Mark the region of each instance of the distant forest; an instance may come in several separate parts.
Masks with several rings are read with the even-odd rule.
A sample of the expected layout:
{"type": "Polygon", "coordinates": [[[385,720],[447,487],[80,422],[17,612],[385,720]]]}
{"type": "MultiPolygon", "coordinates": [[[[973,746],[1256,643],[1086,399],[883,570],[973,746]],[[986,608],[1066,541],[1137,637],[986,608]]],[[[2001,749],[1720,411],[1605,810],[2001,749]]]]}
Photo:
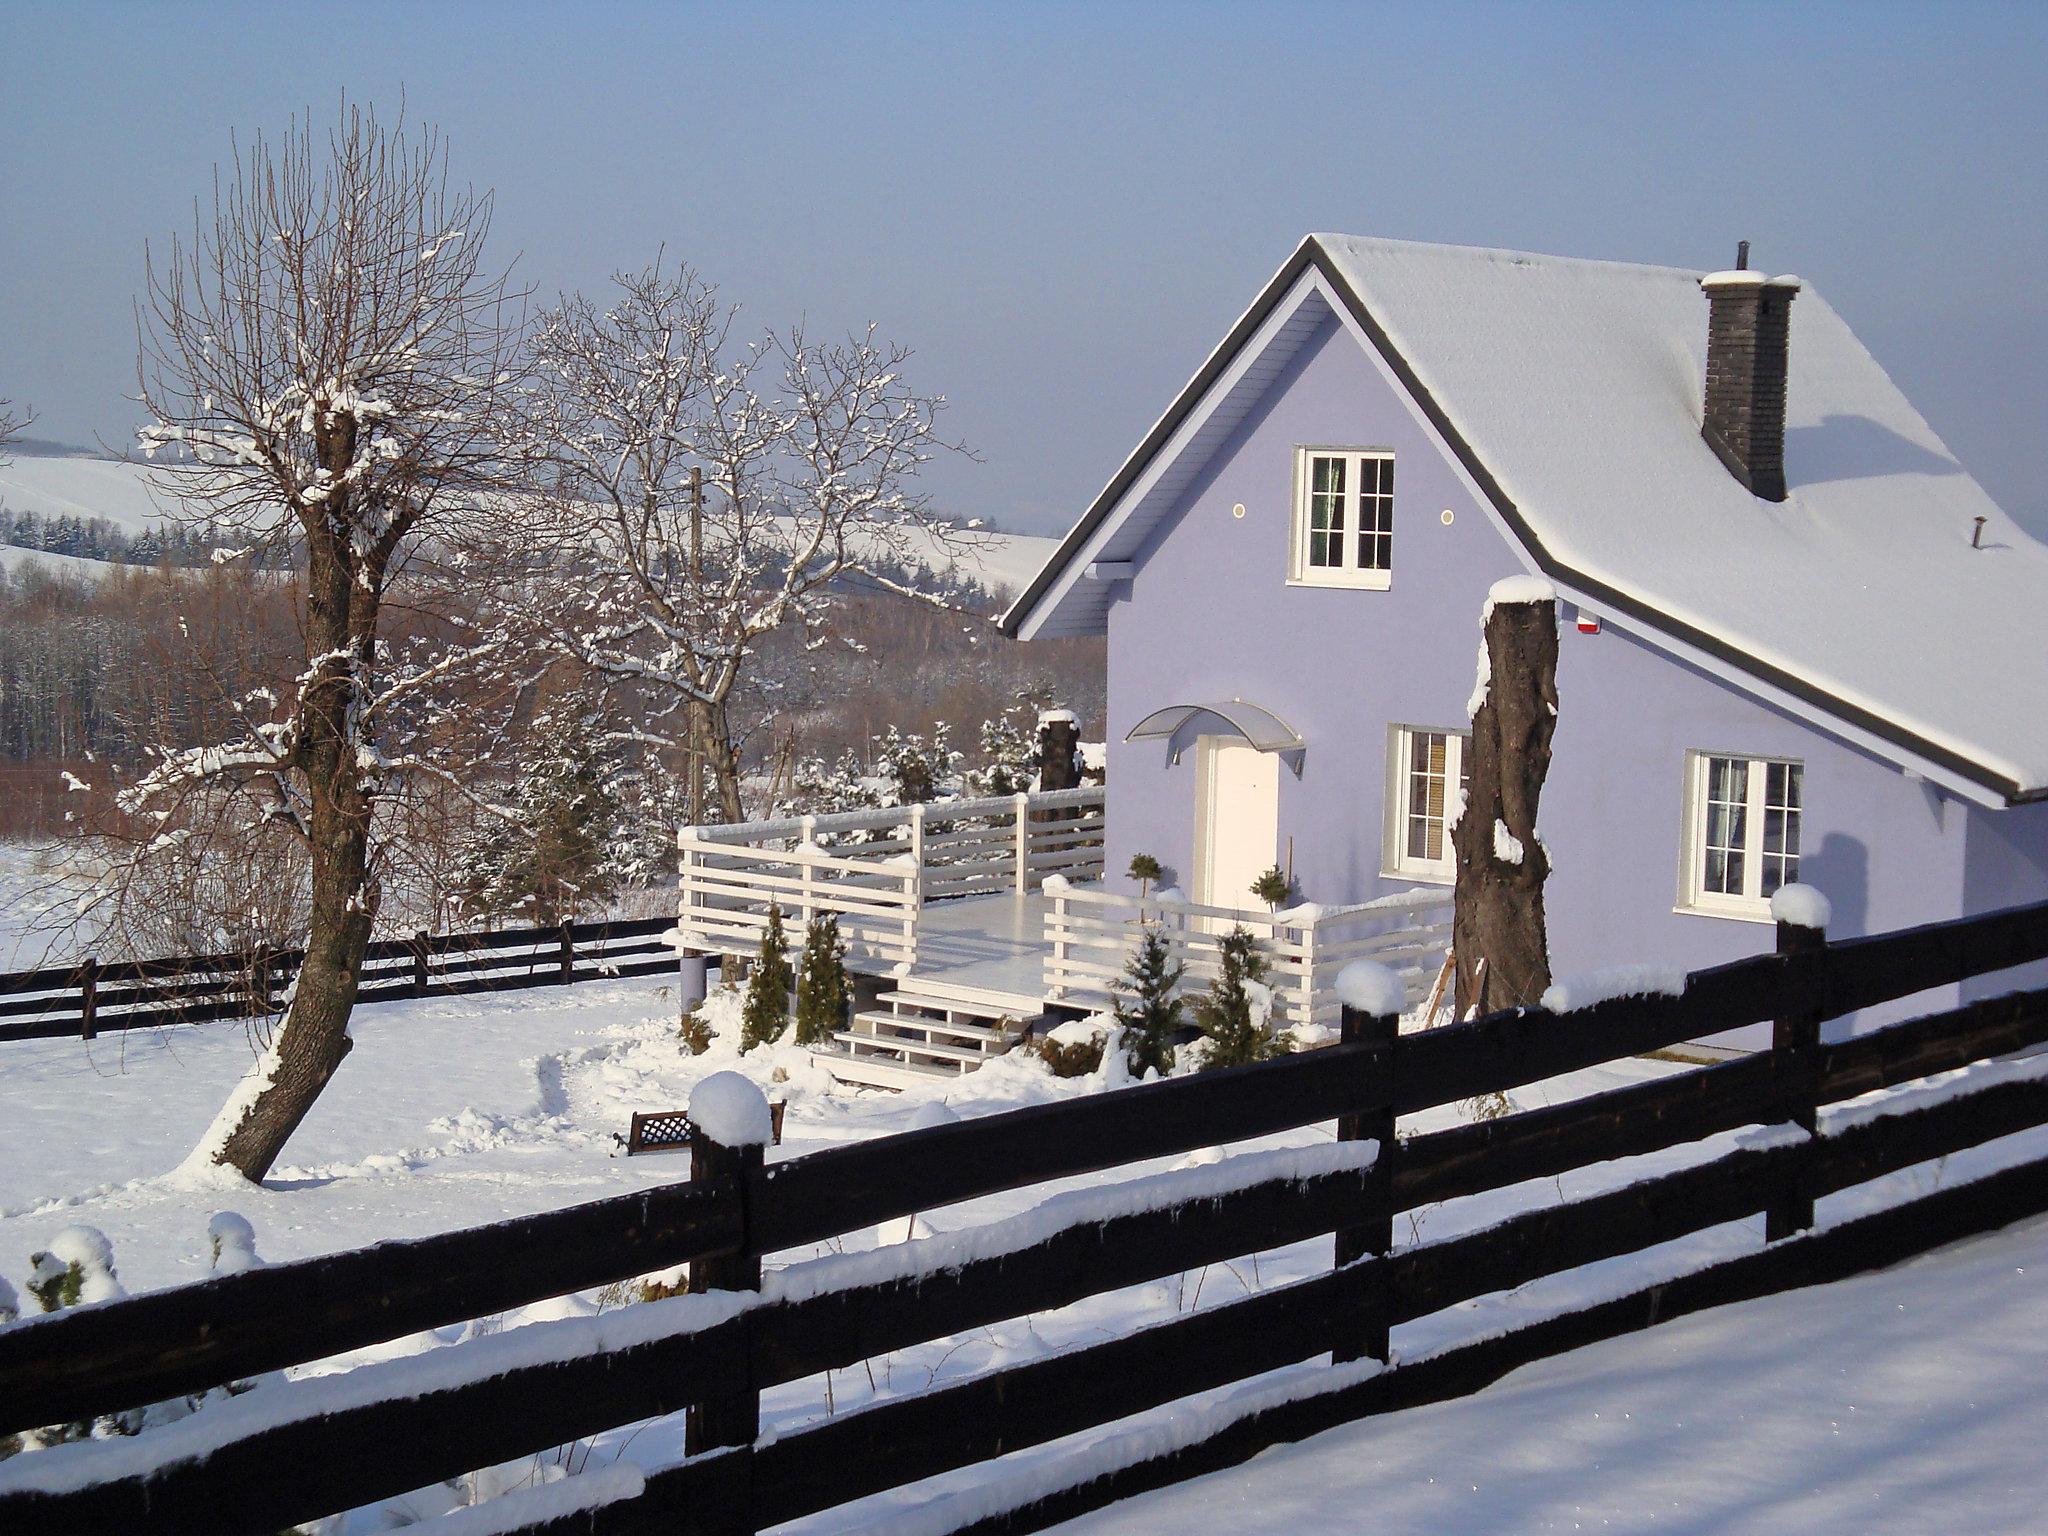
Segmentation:
{"type": "MultiPolygon", "coordinates": [[[[217,524],[180,525],[166,522],[134,533],[102,517],[46,516],[33,511],[15,512],[0,503],[0,545],[71,557],[128,565],[192,568],[212,563],[215,551],[237,543],[217,524]]],[[[267,567],[281,562],[283,557],[263,553],[256,562],[267,567]]]]}
{"type": "MultiPolygon", "coordinates": [[[[209,660],[232,654],[285,681],[295,666],[299,639],[295,584],[241,560],[215,565],[206,529],[182,532],[166,545],[147,545],[103,520],[30,518],[8,523],[36,531],[33,548],[111,561],[102,575],[24,565],[0,575],[0,837],[53,836],[75,804],[63,774],[96,781],[104,775],[91,764],[139,765],[150,743],[197,742],[216,726],[221,702],[209,660]],[[88,537],[57,545],[40,542],[46,531],[72,521],[88,537]]],[[[742,746],[750,774],[783,778],[799,759],[863,758],[890,728],[928,734],[944,721],[962,744],[971,743],[978,725],[1023,701],[1073,708],[1088,728],[1098,729],[1105,701],[1104,654],[1101,640],[1040,641],[1024,647],[1001,639],[989,621],[1002,597],[956,575],[883,567],[878,574],[944,595],[948,609],[883,593],[869,577],[849,576],[833,643],[812,650],[795,634],[766,641],[775,662],[772,694],[755,701],[756,724],[742,746]]]]}

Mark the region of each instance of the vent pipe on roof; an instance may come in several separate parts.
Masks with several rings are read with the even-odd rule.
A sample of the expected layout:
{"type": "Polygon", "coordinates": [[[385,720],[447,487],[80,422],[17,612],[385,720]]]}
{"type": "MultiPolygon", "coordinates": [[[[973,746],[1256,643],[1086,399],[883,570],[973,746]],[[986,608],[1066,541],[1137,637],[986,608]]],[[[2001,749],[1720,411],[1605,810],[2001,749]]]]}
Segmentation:
{"type": "Polygon", "coordinates": [[[1741,241],[1735,269],[1713,273],[1699,280],[1710,305],[1702,435],[1738,481],[1760,499],[1785,500],[1784,447],[1790,307],[1800,285],[1794,277],[1767,278],[1747,268],[1749,242],[1741,241]]]}

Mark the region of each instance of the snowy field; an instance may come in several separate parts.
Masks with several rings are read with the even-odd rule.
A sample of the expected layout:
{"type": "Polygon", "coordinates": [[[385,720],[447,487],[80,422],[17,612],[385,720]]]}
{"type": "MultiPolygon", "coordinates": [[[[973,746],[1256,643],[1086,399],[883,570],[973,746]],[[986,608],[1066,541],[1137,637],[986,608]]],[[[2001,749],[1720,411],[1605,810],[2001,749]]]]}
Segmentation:
{"type": "MultiPolygon", "coordinates": [[[[171,520],[177,505],[153,487],[145,465],[96,457],[18,453],[11,464],[0,466],[0,503],[17,513],[35,512],[46,517],[103,518],[132,534],[171,520]]],[[[974,557],[962,562],[962,573],[990,587],[1021,591],[1057,546],[1057,538],[990,531],[976,535],[974,557]]],[[[48,569],[90,575],[105,568],[98,562],[0,547],[0,566],[36,564],[48,569]]],[[[929,540],[913,535],[911,553],[940,571],[950,560],[929,540]]]]}
{"type": "MultiPolygon", "coordinates": [[[[263,1257],[280,1260],[552,1209],[687,1176],[685,1156],[622,1157],[613,1141],[634,1110],[682,1106],[705,1073],[737,1066],[789,1103],[782,1158],[927,1123],[1100,1090],[1102,1079],[1057,1080],[1020,1052],[959,1081],[894,1095],[843,1088],[790,1049],[738,1058],[727,1040],[692,1058],[675,1041],[673,1000],[660,978],[360,1009],[354,1051],[263,1188],[196,1187],[172,1173],[254,1056],[242,1027],[228,1023],[0,1047],[0,1274],[21,1288],[32,1253],[71,1222],[106,1232],[122,1284],[137,1291],[204,1276],[208,1217],[227,1206],[250,1220],[263,1257]]],[[[1376,1529],[1457,1532],[1562,1529],[1580,1481],[1589,1523],[1620,1529],[1863,1529],[1771,1520],[1769,1504],[1793,1498],[1801,1457],[1774,1443],[1751,1474],[1744,1433],[1776,1435],[1771,1396],[1744,1388],[1748,1367],[1809,1306],[1842,1334],[1888,1341],[1836,1370],[1815,1347],[1815,1378],[1783,1401],[1786,1431],[1813,1440],[1832,1414],[1844,1462],[1862,1466],[1863,1492],[1921,1472],[1869,1459],[1911,1435],[1898,1399],[1924,1382],[1931,1415],[1967,1387],[1994,1325],[2012,1338],[2048,1339],[2048,1309],[2032,1286],[2001,1282],[2002,1265],[2048,1274],[2048,1231],[2032,1230],[1907,1269],[1986,1286],[1981,1306],[1956,1296],[1920,1337],[1893,1331],[1905,1293],[1847,1290],[1780,1299],[1757,1325],[1742,1308],[1524,1372],[1477,1400],[1352,1430],[1358,1441],[1272,1454],[1242,1473],[1210,1480],[1203,1513],[1183,1501],[1154,1519],[1147,1499],[1103,1517],[1106,1530],[1278,1528],[1279,1510],[1308,1511],[1302,1486],[1269,1495],[1257,1481],[1295,1456],[1341,1463],[1324,1516],[1376,1506],[1401,1511],[1376,1529]],[[1753,1475],[1750,1525],[1701,1523],[1684,1513],[1709,1492],[1734,1509],[1753,1475]],[[1523,1468],[1541,1490],[1541,1524],[1522,1518],[1503,1469],[1523,1468]],[[1950,1357],[1945,1328],[1983,1323],[1950,1357]],[[1257,1508],[1219,1518],[1220,1501],[1257,1508]]],[[[781,1429],[1220,1303],[1328,1268],[1328,1239],[1098,1297],[775,1389],[764,1400],[765,1422],[781,1429]]],[[[800,1530],[912,1533],[1124,1452],[1118,1448],[1188,1421],[1185,1407],[1147,1415],[798,1523],[800,1530]]],[[[1396,1350],[1410,1358],[1504,1325],[1621,1292],[1754,1244],[1756,1222],[1740,1223],[1453,1309],[1396,1331],[1396,1350]]],[[[945,1242],[944,1233],[1024,1213],[1079,1186],[1223,1161],[1331,1142],[1329,1126],[930,1212],[768,1261],[786,1286],[862,1250],[945,1242]]],[[[681,1455],[681,1423],[665,1419],[417,1494],[332,1524],[322,1536],[354,1536],[615,1461],[658,1467],[681,1455]]],[[[1726,1137],[1401,1217],[1397,1241],[1431,1240],[1726,1149],[1726,1137]]],[[[587,1294],[416,1336],[311,1368],[319,1373],[426,1351],[507,1327],[560,1325],[625,1301],[587,1294]]],[[[2021,1349],[1981,1396],[1982,1411],[1956,1408],[1956,1434],[2045,1429],[2039,1353],[2021,1349]]],[[[2038,1133],[1823,1204],[1824,1220],[2044,1149],[2038,1133]]],[[[1673,1066],[1633,1060],[1515,1092],[1525,1107],[1664,1074],[1673,1066]]],[[[1995,1513],[2032,1466],[2018,1457],[1966,1491],[1995,1513]]],[[[1404,1123],[1404,1131],[1453,1123],[1450,1107],[1404,1123]]],[[[1972,1441],[1968,1452],[1991,1467],[1999,1448],[1972,1441]]],[[[1277,1377],[1312,1381],[1313,1365],[1277,1377]]]]}

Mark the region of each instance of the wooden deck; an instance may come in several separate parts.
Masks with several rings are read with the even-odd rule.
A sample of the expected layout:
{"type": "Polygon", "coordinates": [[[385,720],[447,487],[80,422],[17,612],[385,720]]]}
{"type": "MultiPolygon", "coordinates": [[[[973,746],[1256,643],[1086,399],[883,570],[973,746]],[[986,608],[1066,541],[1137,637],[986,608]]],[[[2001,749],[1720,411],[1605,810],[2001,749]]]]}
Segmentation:
{"type": "MultiPolygon", "coordinates": [[[[1033,1016],[1043,1010],[1047,899],[1036,891],[1021,896],[1013,893],[962,897],[926,903],[919,918],[917,959],[903,983],[907,989],[925,984],[931,989],[975,997],[1033,1016]]],[[[873,974],[894,974],[877,965],[873,974]]],[[[854,962],[854,969],[870,968],[854,962]]]]}

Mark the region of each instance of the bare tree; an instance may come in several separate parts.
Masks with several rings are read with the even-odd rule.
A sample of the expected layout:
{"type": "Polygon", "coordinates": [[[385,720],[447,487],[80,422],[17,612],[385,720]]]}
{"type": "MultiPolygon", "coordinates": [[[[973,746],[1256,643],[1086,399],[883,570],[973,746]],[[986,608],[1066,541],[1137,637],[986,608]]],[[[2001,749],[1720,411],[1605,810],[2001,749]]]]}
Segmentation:
{"type": "Polygon", "coordinates": [[[10,461],[9,451],[33,423],[35,419],[33,411],[15,407],[9,399],[0,396],[0,466],[10,461]]]}
{"type": "Polygon", "coordinates": [[[942,444],[935,427],[944,400],[912,391],[901,378],[908,351],[866,334],[820,345],[798,328],[733,346],[733,314],[687,266],[668,271],[660,260],[640,273],[617,275],[612,303],[604,309],[581,295],[567,298],[537,326],[525,434],[533,472],[529,488],[555,557],[520,605],[548,652],[572,658],[608,684],[640,695],[650,736],[690,749],[693,820],[741,819],[739,737],[731,713],[737,689],[760,669],[760,638],[784,626],[797,626],[815,643],[824,635],[839,581],[853,572],[895,589],[885,569],[972,546],[973,535],[937,519],[913,484],[917,470],[942,444]]]}
{"type": "Polygon", "coordinates": [[[209,744],[167,750],[118,797],[126,815],[167,829],[109,872],[112,892],[202,805],[237,797],[304,847],[308,905],[302,968],[284,1021],[254,1073],[225,1107],[194,1156],[261,1178],[349,1050],[347,1025],[383,891],[379,815],[421,773],[456,782],[434,754],[448,723],[439,687],[486,643],[408,615],[399,647],[395,611],[423,607],[436,569],[486,511],[497,480],[500,402],[512,386],[523,335],[506,277],[483,264],[492,197],[450,186],[440,137],[347,105],[334,131],[317,135],[309,119],[237,152],[189,240],[174,239],[161,265],[152,251],[138,324],[144,445],[186,515],[215,522],[249,540],[291,544],[302,594],[303,667],[284,688],[220,689],[224,730],[209,744]]]}

